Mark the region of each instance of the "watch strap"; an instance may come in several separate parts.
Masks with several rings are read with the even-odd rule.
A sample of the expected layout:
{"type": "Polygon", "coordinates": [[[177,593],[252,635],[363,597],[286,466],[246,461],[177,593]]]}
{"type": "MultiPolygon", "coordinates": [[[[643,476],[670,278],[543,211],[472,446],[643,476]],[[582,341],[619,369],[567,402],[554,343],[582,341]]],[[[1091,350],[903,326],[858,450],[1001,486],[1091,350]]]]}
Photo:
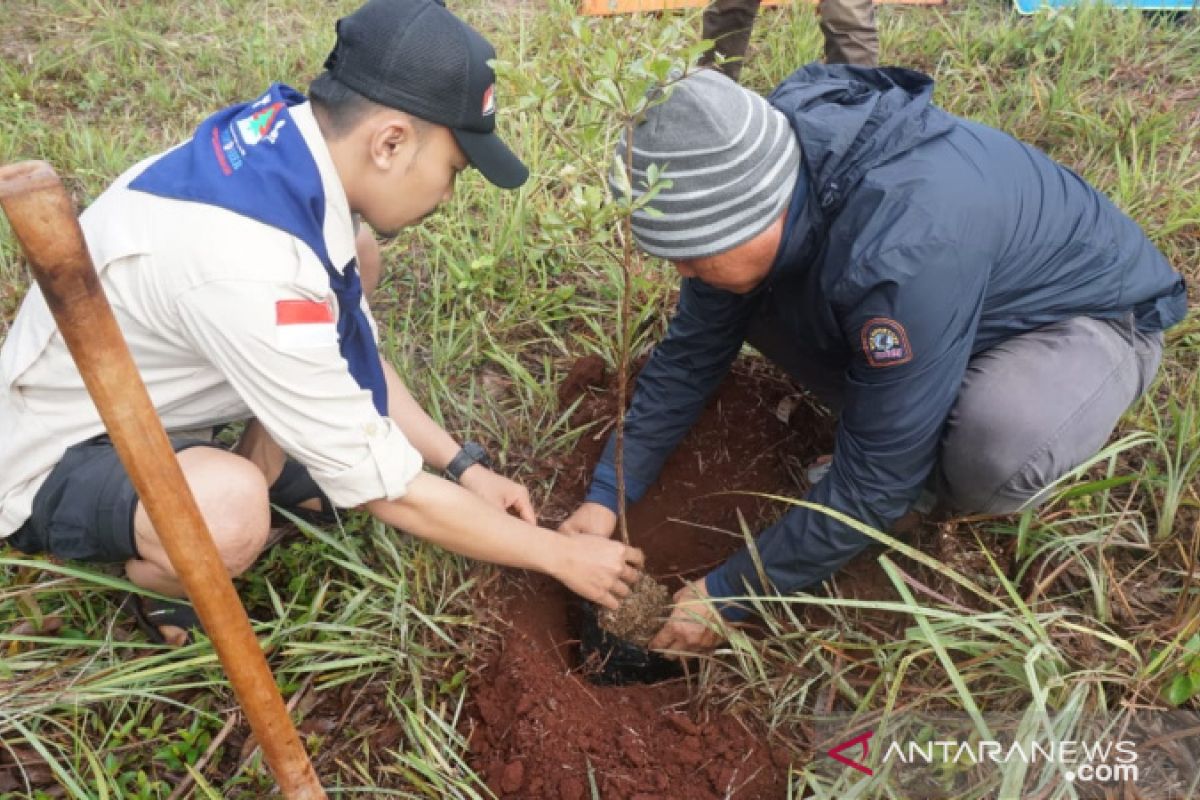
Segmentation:
{"type": "Polygon", "coordinates": [[[445,469],[445,473],[448,478],[456,483],[460,481],[463,473],[470,467],[477,463],[489,469],[492,463],[483,447],[475,442],[466,442],[445,469]]]}

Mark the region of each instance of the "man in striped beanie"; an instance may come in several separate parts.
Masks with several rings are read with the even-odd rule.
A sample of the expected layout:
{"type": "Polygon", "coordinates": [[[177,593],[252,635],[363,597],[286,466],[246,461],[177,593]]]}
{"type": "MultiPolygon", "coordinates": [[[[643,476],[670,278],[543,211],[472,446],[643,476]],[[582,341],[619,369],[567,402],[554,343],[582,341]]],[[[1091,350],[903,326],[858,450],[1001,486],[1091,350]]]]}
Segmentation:
{"type": "MultiPolygon", "coordinates": [[[[924,491],[948,511],[1002,514],[1042,501],[1053,484],[1100,449],[1126,409],[1144,393],[1159,369],[1164,331],[1186,313],[1185,283],[1132,220],[1083,180],[1036,149],[991,128],[952,116],[932,105],[933,80],[915,71],[812,64],[798,70],[764,99],[715,71],[701,71],[678,81],[618,148],[618,164],[632,145],[632,192],[642,196],[651,164],[662,170],[661,190],[631,220],[641,249],[670,261],[683,278],[676,315],[640,375],[626,420],[625,469],[627,496],[634,502],[646,492],[746,342],[779,366],[839,415],[832,461],[804,498],[885,531],[911,510],[924,491]]],[[[745,598],[809,588],[821,583],[873,540],[828,515],[798,506],[756,538],[767,585],[745,549],[677,594],[674,613],[650,646],[679,653],[711,648],[721,640],[718,615],[734,621],[748,614],[745,598]]],[[[610,534],[617,521],[613,441],[609,441],[584,504],[561,526],[564,531],[610,534]]]]}

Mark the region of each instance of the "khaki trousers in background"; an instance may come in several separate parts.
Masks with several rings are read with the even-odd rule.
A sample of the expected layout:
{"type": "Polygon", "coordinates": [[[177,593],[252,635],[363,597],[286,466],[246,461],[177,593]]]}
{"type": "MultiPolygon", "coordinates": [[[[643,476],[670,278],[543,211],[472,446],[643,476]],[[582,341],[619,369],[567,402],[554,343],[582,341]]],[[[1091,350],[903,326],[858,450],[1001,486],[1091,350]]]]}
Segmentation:
{"type": "MultiPolygon", "coordinates": [[[[825,59],[827,63],[843,63],[864,66],[876,66],[878,62],[879,44],[873,3],[869,0],[821,0],[818,5],[820,25],[825,41],[825,59]]],[[[753,25],[761,0],[714,0],[703,12],[703,38],[716,40],[716,50],[727,58],[743,59],[747,52],[753,25]]],[[[724,72],[736,81],[739,77],[743,62],[739,60],[723,65],[724,72]]],[[[712,63],[712,54],[705,58],[707,63],[712,63]]]]}

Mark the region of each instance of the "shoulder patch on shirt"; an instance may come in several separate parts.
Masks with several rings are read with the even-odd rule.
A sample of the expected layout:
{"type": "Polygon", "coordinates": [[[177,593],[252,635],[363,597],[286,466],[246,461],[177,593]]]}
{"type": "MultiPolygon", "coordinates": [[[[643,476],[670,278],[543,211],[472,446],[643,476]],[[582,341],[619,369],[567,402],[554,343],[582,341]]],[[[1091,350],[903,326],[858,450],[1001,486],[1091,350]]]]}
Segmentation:
{"type": "Polygon", "coordinates": [[[899,365],[911,361],[912,354],[905,328],[898,322],[888,318],[874,318],[867,321],[862,328],[861,336],[863,351],[869,365],[873,367],[885,367],[899,365]]]}
{"type": "Polygon", "coordinates": [[[281,349],[290,350],[334,346],[338,346],[338,339],[335,315],[330,301],[293,300],[280,300],[276,302],[276,342],[281,349]]]}

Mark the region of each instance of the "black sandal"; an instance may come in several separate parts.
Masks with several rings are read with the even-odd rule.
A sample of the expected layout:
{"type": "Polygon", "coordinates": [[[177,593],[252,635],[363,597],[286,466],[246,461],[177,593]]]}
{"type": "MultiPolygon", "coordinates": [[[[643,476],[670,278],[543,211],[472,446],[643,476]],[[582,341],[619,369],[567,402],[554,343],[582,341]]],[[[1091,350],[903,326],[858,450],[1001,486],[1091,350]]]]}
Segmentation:
{"type": "Polygon", "coordinates": [[[181,645],[191,644],[193,640],[192,631],[205,632],[200,620],[193,606],[187,600],[164,600],[145,596],[129,592],[122,602],[121,609],[132,616],[140,630],[155,644],[169,644],[161,629],[168,626],[182,629],[186,634],[186,639],[181,645]]]}
{"type": "Polygon", "coordinates": [[[289,512],[311,523],[319,525],[331,525],[337,521],[332,504],[312,478],[307,469],[297,461],[288,457],[280,474],[269,489],[269,500],[271,504],[285,509],[289,512]],[[321,505],[319,511],[301,507],[300,504],[317,499],[321,505]]]}

